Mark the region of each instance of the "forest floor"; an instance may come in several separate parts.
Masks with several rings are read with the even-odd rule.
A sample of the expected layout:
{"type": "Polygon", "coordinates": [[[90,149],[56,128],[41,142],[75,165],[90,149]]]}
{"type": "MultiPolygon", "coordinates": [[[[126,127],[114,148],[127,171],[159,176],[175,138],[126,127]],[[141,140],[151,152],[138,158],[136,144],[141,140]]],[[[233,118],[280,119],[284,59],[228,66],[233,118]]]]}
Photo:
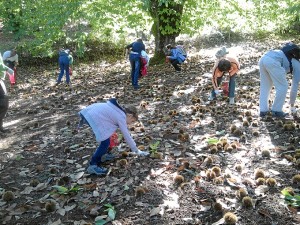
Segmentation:
{"type": "MultiPolygon", "coordinates": [[[[300,224],[300,217],[297,207],[288,206],[281,193],[284,188],[291,187],[297,197],[299,193],[299,181],[292,178],[299,173],[299,150],[300,123],[297,116],[281,120],[268,116],[264,119],[258,117],[259,83],[259,73],[257,65],[260,56],[269,49],[279,47],[283,42],[270,41],[266,42],[245,42],[228,46],[229,52],[237,55],[241,64],[241,70],[237,80],[236,105],[230,108],[227,97],[223,97],[211,102],[206,102],[211,88],[210,71],[213,65],[216,48],[209,48],[193,53],[187,62],[183,64],[183,73],[176,73],[168,64],[150,67],[148,76],[140,79],[141,89],[135,92],[130,85],[129,72],[129,63],[125,59],[113,64],[104,61],[87,64],[75,64],[73,68],[74,72],[72,76],[73,90],[69,90],[64,84],[54,88],[57,68],[51,66],[47,68],[19,66],[17,85],[9,89],[10,93],[10,107],[3,125],[9,129],[10,133],[1,134],[0,147],[0,218],[1,224],[55,225],[66,224],[82,225],[89,224],[139,225],[152,224],[201,224],[205,225],[234,224],[234,218],[224,220],[223,215],[229,211],[236,215],[238,225],[285,225],[300,224]],[[122,142],[113,151],[119,158],[104,165],[110,169],[107,176],[91,176],[86,173],[88,162],[97,145],[93,134],[87,126],[78,133],[74,132],[78,122],[78,111],[89,104],[104,101],[116,96],[121,104],[134,104],[139,108],[140,120],[130,127],[130,131],[140,149],[153,152],[152,157],[141,157],[131,154],[127,144],[122,142]],[[242,200],[243,194],[251,198],[242,200]]],[[[287,96],[284,110],[289,112],[287,96]]]]}

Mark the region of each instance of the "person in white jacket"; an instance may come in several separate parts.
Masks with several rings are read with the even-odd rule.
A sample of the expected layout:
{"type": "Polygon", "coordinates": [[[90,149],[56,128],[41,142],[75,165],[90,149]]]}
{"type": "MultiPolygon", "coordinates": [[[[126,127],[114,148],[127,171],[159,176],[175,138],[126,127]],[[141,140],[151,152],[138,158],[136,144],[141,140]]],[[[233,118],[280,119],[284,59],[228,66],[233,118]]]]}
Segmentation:
{"type": "Polygon", "coordinates": [[[79,128],[85,123],[89,125],[92,129],[96,137],[96,141],[100,143],[99,147],[96,150],[91,160],[87,170],[88,174],[104,175],[109,171],[105,168],[100,166],[101,162],[101,158],[107,153],[109,147],[111,135],[119,128],[123,134],[124,138],[130,147],[133,152],[139,155],[146,156],[149,154],[148,152],[140,151],[137,147],[135,142],[131,136],[128,129],[127,124],[130,124],[138,119],[136,108],[131,107],[123,108],[118,104],[117,100],[113,98],[109,100],[105,103],[95,103],[85,108],[79,112],[81,119],[78,126],[79,128]]]}

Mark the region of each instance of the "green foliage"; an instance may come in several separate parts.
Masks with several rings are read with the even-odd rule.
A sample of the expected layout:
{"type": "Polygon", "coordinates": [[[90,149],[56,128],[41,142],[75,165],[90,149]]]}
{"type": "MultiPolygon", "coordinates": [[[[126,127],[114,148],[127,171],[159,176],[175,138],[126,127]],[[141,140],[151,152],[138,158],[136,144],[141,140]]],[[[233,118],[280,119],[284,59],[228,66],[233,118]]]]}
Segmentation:
{"type": "Polygon", "coordinates": [[[280,192],[284,195],[284,197],[286,204],[287,204],[294,207],[300,207],[300,195],[292,195],[287,191],[289,190],[284,189],[280,192]]]}
{"type": "Polygon", "coordinates": [[[151,143],[149,147],[150,147],[150,151],[152,154],[157,152],[157,149],[160,143],[160,141],[156,141],[155,143],[151,143]]]}
{"type": "Polygon", "coordinates": [[[282,1],[240,0],[223,1],[219,0],[134,0],[130,1],[110,0],[46,0],[42,1],[24,0],[0,1],[0,15],[4,26],[3,31],[14,33],[14,38],[18,43],[18,50],[39,57],[52,57],[57,56],[57,50],[61,47],[68,47],[72,49],[77,57],[82,57],[91,49],[91,43],[110,43],[110,46],[124,45],[125,41],[130,42],[137,37],[140,31],[147,30],[151,31],[156,40],[155,52],[160,56],[154,57],[159,63],[162,58],[161,51],[165,44],[174,42],[176,37],[180,34],[206,34],[209,26],[214,31],[222,31],[228,40],[237,32],[254,33],[259,37],[264,37],[266,32],[272,32],[276,30],[283,34],[300,32],[300,19],[299,15],[300,5],[297,1],[287,0],[282,1]]]}
{"type": "MultiPolygon", "coordinates": [[[[57,193],[62,195],[66,195],[74,193],[76,193],[81,190],[83,189],[77,186],[72,187],[69,189],[63,186],[53,185],[55,186],[51,186],[57,191],[57,193]]],[[[53,192],[52,194],[54,194],[53,192]]]]}
{"type": "MultiPolygon", "coordinates": [[[[113,206],[110,204],[106,204],[104,205],[106,208],[105,212],[106,210],[108,213],[108,217],[111,219],[109,220],[114,220],[116,215],[116,211],[114,207],[115,206],[113,206]]],[[[107,223],[109,221],[102,219],[100,220],[98,220],[94,223],[97,225],[103,225],[107,223]]]]}

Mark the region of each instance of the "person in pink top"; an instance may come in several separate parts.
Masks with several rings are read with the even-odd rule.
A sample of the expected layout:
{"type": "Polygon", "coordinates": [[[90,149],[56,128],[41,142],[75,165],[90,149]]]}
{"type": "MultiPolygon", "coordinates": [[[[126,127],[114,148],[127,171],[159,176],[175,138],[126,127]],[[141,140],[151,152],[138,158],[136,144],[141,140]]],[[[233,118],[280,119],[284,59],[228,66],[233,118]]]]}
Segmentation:
{"type": "Polygon", "coordinates": [[[227,56],[228,52],[225,47],[222,47],[216,54],[217,60],[212,70],[212,79],[213,89],[209,98],[209,100],[212,100],[216,98],[216,96],[222,93],[222,91],[219,86],[221,83],[225,74],[228,73],[229,77],[229,104],[234,104],[235,90],[235,80],[237,73],[240,69],[240,65],[238,60],[235,57],[231,56],[227,56]]]}
{"type": "MultiPolygon", "coordinates": [[[[124,138],[130,147],[133,152],[144,157],[150,154],[144,151],[140,151],[137,147],[135,142],[129,133],[127,125],[133,123],[138,119],[138,115],[135,107],[121,107],[115,98],[109,100],[105,103],[96,103],[88,106],[79,112],[80,118],[81,118],[78,127],[79,128],[84,124],[88,124],[92,129],[96,137],[96,141],[100,143],[99,147],[96,150],[91,160],[87,170],[88,174],[104,175],[109,171],[105,168],[100,166],[103,156],[107,153],[110,143],[110,138],[119,127],[122,133],[124,138]]],[[[107,154],[106,161],[114,158],[111,154],[107,154]]]]}

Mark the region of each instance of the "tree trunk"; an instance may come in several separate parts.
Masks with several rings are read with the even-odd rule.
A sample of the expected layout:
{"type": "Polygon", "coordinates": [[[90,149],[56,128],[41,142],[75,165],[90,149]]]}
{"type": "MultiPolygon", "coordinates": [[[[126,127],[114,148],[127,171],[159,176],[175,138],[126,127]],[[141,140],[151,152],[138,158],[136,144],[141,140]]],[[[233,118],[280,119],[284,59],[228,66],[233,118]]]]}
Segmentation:
{"type": "Polygon", "coordinates": [[[157,0],[152,0],[151,5],[149,11],[152,18],[154,22],[151,31],[155,38],[155,52],[154,57],[150,60],[151,65],[164,63],[165,57],[164,49],[167,44],[175,44],[175,39],[180,33],[180,29],[179,25],[181,21],[181,19],[184,3],[180,4],[176,4],[171,0],[167,5],[163,4],[159,4],[157,0]]]}

